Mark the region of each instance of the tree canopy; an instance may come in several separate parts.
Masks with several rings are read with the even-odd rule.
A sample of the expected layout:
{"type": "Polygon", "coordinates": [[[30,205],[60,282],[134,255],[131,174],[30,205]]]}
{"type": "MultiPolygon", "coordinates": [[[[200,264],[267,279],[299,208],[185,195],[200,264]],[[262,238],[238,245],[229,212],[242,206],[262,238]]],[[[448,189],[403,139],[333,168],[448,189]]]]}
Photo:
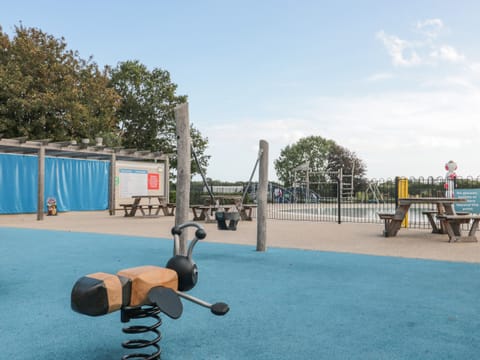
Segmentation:
{"type": "MultiPolygon", "coordinates": [[[[145,65],[135,61],[127,61],[119,64],[116,68],[111,70],[111,85],[122,98],[121,104],[117,112],[118,125],[124,146],[131,148],[139,148],[154,151],[160,151],[171,154],[171,165],[176,169],[176,122],[174,116],[174,110],[177,105],[186,102],[187,97],[183,95],[176,95],[177,85],[171,82],[169,71],[155,68],[150,72],[145,65]]],[[[192,143],[202,168],[208,164],[208,157],[203,155],[207,145],[207,139],[202,138],[200,131],[191,125],[190,132],[192,143]]],[[[192,173],[199,173],[196,164],[192,161],[192,173]]]]}
{"type": "MultiPolygon", "coordinates": [[[[177,85],[172,82],[168,71],[156,68],[150,71],[138,61],[127,61],[120,63],[114,68],[107,66],[101,71],[91,57],[87,60],[82,59],[77,52],[68,49],[64,38],[58,39],[37,29],[18,26],[12,39],[0,29],[0,136],[8,138],[25,137],[32,139],[48,139],[55,141],[90,139],[101,136],[106,146],[120,146],[142,150],[159,151],[170,155],[172,169],[176,169],[176,124],[174,116],[175,106],[186,101],[187,97],[183,95],[176,95],[177,85]]],[[[192,143],[202,168],[207,167],[209,156],[204,155],[209,139],[203,138],[199,130],[191,126],[192,143]]],[[[198,166],[192,160],[192,174],[198,173],[198,166]]]]}
{"type": "Polygon", "coordinates": [[[115,126],[115,112],[121,98],[114,90],[108,87],[109,80],[105,73],[100,71],[94,62],[81,59],[77,53],[68,49],[64,39],[57,39],[37,29],[20,26],[15,28],[16,33],[12,40],[0,29],[0,44],[1,48],[0,61],[0,132],[5,137],[18,137],[25,136],[31,139],[50,139],[58,141],[85,138],[94,138],[99,132],[110,132],[115,126]]]}
{"type": "Polygon", "coordinates": [[[279,158],[274,161],[275,168],[278,179],[286,186],[292,186],[295,180],[295,172],[307,168],[312,172],[322,174],[324,178],[328,178],[328,174],[342,169],[344,174],[352,174],[352,171],[355,176],[360,176],[365,174],[366,168],[362,160],[357,157],[356,154],[341,146],[332,140],[326,139],[320,136],[310,136],[301,139],[292,145],[288,145],[281,150],[279,158]]]}

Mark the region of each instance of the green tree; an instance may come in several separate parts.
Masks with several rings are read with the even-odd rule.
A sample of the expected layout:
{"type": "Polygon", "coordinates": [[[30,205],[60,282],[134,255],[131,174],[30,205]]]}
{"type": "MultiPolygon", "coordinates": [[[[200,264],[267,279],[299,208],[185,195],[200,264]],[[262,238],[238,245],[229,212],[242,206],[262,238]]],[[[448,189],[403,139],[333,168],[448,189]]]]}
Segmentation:
{"type": "Polygon", "coordinates": [[[344,174],[351,174],[353,168],[355,176],[362,176],[365,172],[365,166],[362,160],[357,157],[356,154],[332,141],[319,136],[310,136],[301,139],[292,145],[288,145],[281,150],[280,157],[274,161],[274,165],[278,179],[286,186],[292,186],[295,179],[295,173],[302,170],[303,166],[308,167],[309,171],[313,173],[322,174],[328,178],[328,173],[337,172],[341,167],[344,174]]]}
{"type": "Polygon", "coordinates": [[[330,150],[334,144],[333,140],[328,140],[318,136],[312,136],[303,138],[292,145],[288,145],[281,150],[279,158],[274,161],[274,165],[278,179],[287,186],[293,185],[295,173],[296,170],[303,165],[307,166],[313,171],[326,171],[327,166],[327,157],[330,150]]]}
{"type": "MultiPolygon", "coordinates": [[[[177,165],[176,154],[176,122],[174,116],[174,110],[177,105],[186,102],[187,97],[183,95],[176,95],[177,85],[171,82],[169,71],[155,68],[150,72],[145,65],[135,61],[127,61],[118,64],[116,68],[111,70],[111,85],[121,97],[122,101],[117,113],[119,131],[122,137],[123,146],[145,150],[158,151],[171,155],[171,167],[175,169],[177,165]]],[[[191,137],[193,146],[202,168],[206,168],[209,157],[204,154],[209,140],[202,137],[200,131],[191,125],[191,137]]],[[[198,173],[198,167],[192,161],[192,173],[198,173]]]]}
{"type": "Polygon", "coordinates": [[[102,132],[108,133],[115,129],[115,110],[118,105],[119,97],[114,90],[108,87],[109,79],[91,59],[85,61],[79,57],[78,53],[68,49],[64,38],[58,39],[37,29],[20,26],[15,28],[15,36],[11,39],[0,29],[0,133],[5,137],[16,137],[25,136],[31,139],[51,139],[57,141],[86,138],[92,139],[102,132]]]}
{"type": "Polygon", "coordinates": [[[366,167],[363,160],[359,159],[355,153],[351,151],[346,148],[334,143],[329,152],[327,158],[327,165],[326,172],[333,172],[337,171],[341,168],[344,174],[350,174],[354,173],[356,177],[357,176],[363,176],[366,171],[366,167]]]}
{"type": "MultiPolygon", "coordinates": [[[[353,183],[353,188],[354,192],[363,187],[364,187],[365,183],[366,166],[363,160],[357,157],[355,153],[335,143],[330,150],[327,159],[327,172],[333,173],[341,169],[344,176],[354,174],[353,183]]],[[[351,178],[343,178],[346,183],[350,182],[351,178]]]]}

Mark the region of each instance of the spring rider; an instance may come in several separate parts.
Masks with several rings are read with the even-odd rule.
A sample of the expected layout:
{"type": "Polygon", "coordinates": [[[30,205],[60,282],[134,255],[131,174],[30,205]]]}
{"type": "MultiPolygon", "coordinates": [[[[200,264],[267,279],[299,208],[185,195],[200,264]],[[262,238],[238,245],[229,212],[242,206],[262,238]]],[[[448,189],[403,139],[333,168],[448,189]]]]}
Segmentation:
{"type": "Polygon", "coordinates": [[[183,311],[182,298],[207,308],[215,315],[225,315],[229,310],[228,305],[221,302],[212,304],[184,293],[196,285],[198,278],[198,269],[192,258],[192,251],[197,242],[206,237],[206,232],[198,223],[188,222],[172,228],[172,234],[174,238],[174,255],[167,263],[166,267],[150,266],[143,266],[121,270],[116,275],[99,272],[87,275],[79,279],[73,287],[71,295],[71,306],[74,311],[88,316],[99,316],[120,310],[121,322],[126,323],[133,319],[152,318],[154,323],[150,325],[137,325],[125,327],[121,330],[127,334],[150,334],[150,340],[140,338],[124,341],[121,346],[126,349],[131,349],[135,352],[124,355],[121,359],[146,359],[155,360],[160,359],[161,349],[158,343],[161,339],[161,334],[158,329],[162,322],[160,316],[162,312],[173,319],[179,318],[183,311]],[[195,237],[190,241],[186,256],[177,254],[179,247],[179,237],[186,227],[196,227],[195,237]],[[148,351],[151,353],[142,353],[138,351],[148,351]]]}

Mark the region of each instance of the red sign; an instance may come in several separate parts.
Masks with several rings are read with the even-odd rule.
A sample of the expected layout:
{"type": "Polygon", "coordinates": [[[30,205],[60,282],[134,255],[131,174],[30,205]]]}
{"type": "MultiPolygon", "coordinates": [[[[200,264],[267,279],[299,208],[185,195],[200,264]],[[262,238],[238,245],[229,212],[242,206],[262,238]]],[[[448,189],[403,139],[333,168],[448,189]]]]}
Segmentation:
{"type": "Polygon", "coordinates": [[[152,173],[148,173],[148,190],[158,190],[160,189],[160,185],[159,174],[152,173]]]}

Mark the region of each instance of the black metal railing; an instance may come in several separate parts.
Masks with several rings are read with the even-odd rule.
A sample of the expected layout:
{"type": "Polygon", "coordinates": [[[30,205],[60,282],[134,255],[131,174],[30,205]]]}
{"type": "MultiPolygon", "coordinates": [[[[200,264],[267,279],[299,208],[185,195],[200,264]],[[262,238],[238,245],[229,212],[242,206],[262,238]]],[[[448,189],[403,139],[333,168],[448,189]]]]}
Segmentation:
{"type": "MultiPolygon", "coordinates": [[[[285,187],[273,182],[269,184],[268,199],[268,219],[300,221],[374,223],[384,222],[378,217],[378,213],[395,212],[398,201],[398,183],[401,178],[377,179],[360,178],[355,180],[354,190],[347,197],[343,194],[341,181],[335,179],[330,182],[311,184],[299,184],[295,187],[285,187]]],[[[410,177],[408,181],[408,196],[415,197],[445,197],[445,177],[410,177]]],[[[257,184],[253,183],[246,189],[247,184],[235,183],[235,185],[216,186],[214,194],[218,195],[233,194],[240,196],[246,191],[246,198],[245,203],[254,203],[256,199],[256,188],[257,184]]],[[[424,204],[417,204],[410,208],[408,216],[408,226],[414,228],[429,228],[427,217],[421,213],[427,210],[435,210],[424,204]]],[[[455,187],[459,189],[469,189],[480,188],[480,176],[476,177],[457,177],[455,187]]],[[[191,203],[201,203],[208,195],[203,186],[192,187],[191,203]]]]}

